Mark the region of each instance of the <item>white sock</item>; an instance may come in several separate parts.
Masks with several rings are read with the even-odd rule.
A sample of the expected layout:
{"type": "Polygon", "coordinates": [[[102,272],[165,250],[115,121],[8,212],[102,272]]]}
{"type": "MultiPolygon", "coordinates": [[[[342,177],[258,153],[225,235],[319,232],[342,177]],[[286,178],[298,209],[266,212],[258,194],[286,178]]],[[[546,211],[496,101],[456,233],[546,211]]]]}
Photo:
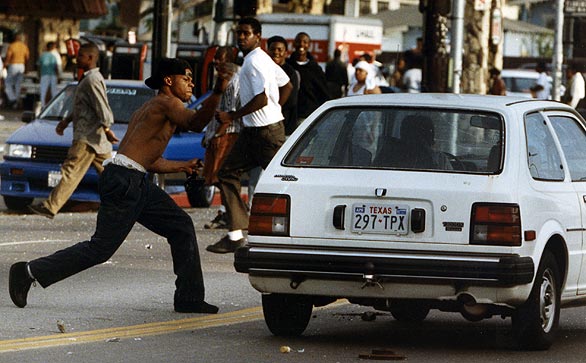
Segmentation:
{"type": "Polygon", "coordinates": [[[244,238],[242,231],[243,230],[233,230],[235,231],[230,231],[228,232],[228,236],[231,241],[237,241],[243,238],[244,238]]]}

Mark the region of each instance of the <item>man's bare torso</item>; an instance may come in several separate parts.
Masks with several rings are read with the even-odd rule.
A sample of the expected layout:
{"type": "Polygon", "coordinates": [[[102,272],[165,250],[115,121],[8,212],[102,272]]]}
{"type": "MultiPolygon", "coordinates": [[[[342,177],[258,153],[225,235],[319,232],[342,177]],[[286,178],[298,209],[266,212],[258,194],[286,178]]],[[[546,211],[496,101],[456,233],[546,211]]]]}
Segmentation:
{"type": "Polygon", "coordinates": [[[158,95],[146,103],[132,115],[127,131],[119,147],[118,153],[120,153],[139,163],[148,170],[162,155],[167,145],[175,130],[176,126],[168,120],[166,115],[169,104],[169,97],[164,95],[158,95]]]}

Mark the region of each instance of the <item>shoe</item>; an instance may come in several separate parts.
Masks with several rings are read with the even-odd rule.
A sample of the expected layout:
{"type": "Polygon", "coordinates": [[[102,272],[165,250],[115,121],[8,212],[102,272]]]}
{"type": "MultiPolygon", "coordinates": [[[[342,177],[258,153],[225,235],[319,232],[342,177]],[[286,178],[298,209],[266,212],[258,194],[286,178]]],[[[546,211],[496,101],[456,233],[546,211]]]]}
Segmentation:
{"type": "Polygon", "coordinates": [[[238,239],[240,240],[234,241],[230,240],[228,236],[226,235],[219,241],[214,244],[206,246],[206,250],[210,252],[223,254],[224,253],[232,253],[238,248],[244,245],[246,241],[244,238],[238,239]]]}
{"type": "Polygon", "coordinates": [[[11,266],[9,274],[9,290],[10,296],[13,302],[17,307],[24,308],[27,304],[27,298],[28,292],[31,286],[34,281],[29,275],[27,269],[27,262],[17,262],[11,266]]]}
{"type": "Polygon", "coordinates": [[[40,215],[46,217],[50,219],[53,219],[55,215],[48,210],[44,205],[40,204],[36,204],[38,205],[30,205],[29,204],[28,209],[35,214],[40,215]]]}
{"type": "Polygon", "coordinates": [[[226,215],[227,214],[220,211],[219,210],[217,215],[213,220],[208,223],[204,225],[204,229],[226,229],[228,228],[228,224],[226,215]]]}
{"type": "Polygon", "coordinates": [[[196,313],[215,314],[219,311],[218,307],[207,303],[204,301],[195,303],[193,302],[175,302],[174,307],[174,311],[181,313],[196,313]]]}

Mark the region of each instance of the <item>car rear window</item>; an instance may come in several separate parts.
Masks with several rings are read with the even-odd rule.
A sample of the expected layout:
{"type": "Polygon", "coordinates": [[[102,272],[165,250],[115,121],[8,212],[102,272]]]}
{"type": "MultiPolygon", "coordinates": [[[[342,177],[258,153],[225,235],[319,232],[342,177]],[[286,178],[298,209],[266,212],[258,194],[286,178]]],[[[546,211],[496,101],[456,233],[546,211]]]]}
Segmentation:
{"type": "MultiPolygon", "coordinates": [[[[115,123],[128,123],[132,114],[136,110],[155,95],[155,91],[146,88],[138,87],[130,87],[107,85],[107,95],[110,106],[114,115],[115,123]]],[[[73,96],[76,85],[70,85],[65,88],[43,111],[40,115],[40,119],[53,120],[60,120],[68,115],[72,111],[73,96]]]]}
{"type": "Polygon", "coordinates": [[[297,141],[284,160],[285,165],[297,167],[366,168],[383,168],[413,170],[434,170],[450,172],[485,173],[490,174],[497,173],[501,169],[503,130],[503,118],[497,114],[455,110],[402,108],[337,108],[328,111],[310,126],[297,141]]]}

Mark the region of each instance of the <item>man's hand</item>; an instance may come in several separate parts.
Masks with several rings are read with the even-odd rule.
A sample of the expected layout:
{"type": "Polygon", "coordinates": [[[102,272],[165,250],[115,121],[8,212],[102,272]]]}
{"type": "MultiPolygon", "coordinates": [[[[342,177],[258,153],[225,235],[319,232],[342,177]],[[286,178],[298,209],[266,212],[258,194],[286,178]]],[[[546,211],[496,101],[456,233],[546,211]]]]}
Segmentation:
{"type": "Polygon", "coordinates": [[[216,66],[218,77],[212,92],[217,93],[223,93],[227,87],[230,80],[234,74],[237,68],[236,64],[230,63],[221,63],[216,66]]]}
{"type": "Polygon", "coordinates": [[[57,125],[55,130],[58,135],[62,136],[64,133],[64,131],[67,127],[69,123],[67,120],[63,119],[57,125]]]}
{"type": "Polygon", "coordinates": [[[184,166],[181,166],[179,172],[184,172],[190,175],[198,169],[203,167],[203,163],[201,159],[195,158],[184,162],[184,166]]]}
{"type": "Polygon", "coordinates": [[[216,114],[216,120],[222,125],[229,125],[234,119],[233,115],[233,111],[227,112],[221,111],[217,111],[216,114]]]}
{"type": "Polygon", "coordinates": [[[118,139],[113,131],[114,130],[108,129],[109,130],[105,131],[105,136],[106,134],[107,139],[110,143],[115,144],[119,142],[119,139],[118,139]]]}

